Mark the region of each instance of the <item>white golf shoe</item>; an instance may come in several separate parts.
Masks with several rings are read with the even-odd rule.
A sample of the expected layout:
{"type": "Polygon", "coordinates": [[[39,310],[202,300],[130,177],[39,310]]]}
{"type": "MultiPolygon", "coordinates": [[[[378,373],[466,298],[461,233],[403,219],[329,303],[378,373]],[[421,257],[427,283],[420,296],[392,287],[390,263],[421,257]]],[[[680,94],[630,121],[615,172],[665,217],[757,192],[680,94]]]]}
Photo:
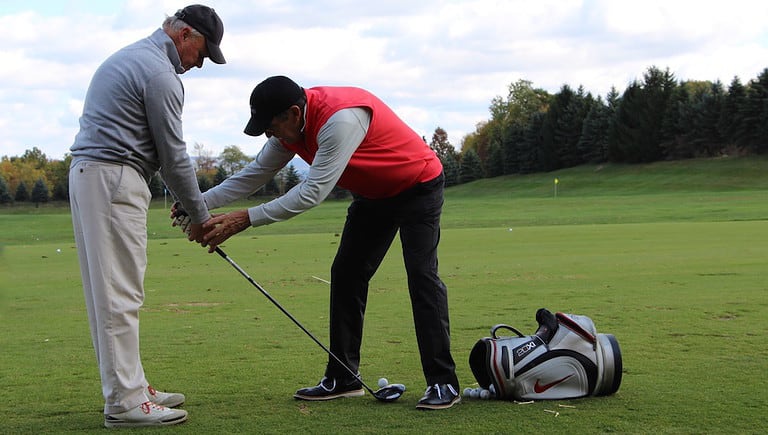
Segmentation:
{"type": "Polygon", "coordinates": [[[155,390],[150,384],[147,388],[146,394],[149,400],[155,404],[167,407],[172,408],[182,405],[185,401],[185,396],[180,393],[168,393],[155,390]]]}
{"type": "Polygon", "coordinates": [[[105,415],[105,419],[104,426],[108,428],[121,428],[159,426],[165,426],[178,424],[186,421],[188,415],[187,411],[168,408],[148,401],[128,411],[121,413],[105,415]]]}

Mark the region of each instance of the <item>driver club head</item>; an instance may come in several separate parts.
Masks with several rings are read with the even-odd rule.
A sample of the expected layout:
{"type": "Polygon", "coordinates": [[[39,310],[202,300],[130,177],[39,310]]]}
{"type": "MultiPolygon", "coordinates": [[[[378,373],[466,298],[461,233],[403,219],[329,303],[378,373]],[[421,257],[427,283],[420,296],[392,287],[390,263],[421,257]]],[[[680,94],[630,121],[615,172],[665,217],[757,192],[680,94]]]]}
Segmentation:
{"type": "Polygon", "coordinates": [[[402,396],[406,389],[406,387],[402,384],[390,384],[381,388],[373,393],[374,397],[378,400],[385,402],[392,402],[398,399],[402,396]]]}

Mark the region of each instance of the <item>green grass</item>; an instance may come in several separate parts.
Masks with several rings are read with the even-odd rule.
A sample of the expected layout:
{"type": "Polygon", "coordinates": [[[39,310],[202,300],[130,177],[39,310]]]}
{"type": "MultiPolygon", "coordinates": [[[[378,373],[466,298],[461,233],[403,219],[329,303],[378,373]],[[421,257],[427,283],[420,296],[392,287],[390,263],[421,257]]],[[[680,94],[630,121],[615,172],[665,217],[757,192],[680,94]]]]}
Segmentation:
{"type": "MultiPolygon", "coordinates": [[[[625,369],[619,393],[608,397],[518,405],[510,402],[467,399],[449,411],[419,412],[413,408],[424,389],[399,247],[394,245],[371,284],[363,348],[362,375],[374,386],[379,377],[406,384],[409,391],[394,404],[382,404],[369,397],[318,403],[297,402],[291,396],[296,389],[317,382],[328,356],[223,260],[182,239],[168,224],[162,202],[153,205],[149,222],[149,264],[141,326],[143,364],[151,382],[162,388],[187,393],[190,421],[180,426],[156,431],[188,433],[764,433],[768,428],[763,412],[767,408],[768,312],[768,158],[685,161],[643,166],[584,167],[553,173],[490,179],[449,189],[446,198],[440,259],[441,274],[449,287],[453,351],[463,388],[475,383],[467,361],[470,349],[496,323],[507,323],[529,334],[536,328],[534,313],[539,307],[591,316],[600,332],[615,334],[621,347],[625,369]],[[553,178],[561,180],[554,198],[553,178]]],[[[76,256],[67,207],[50,205],[35,209],[3,209],[0,215],[5,234],[0,240],[0,383],[0,433],[97,432],[102,427],[100,385],[86,320],[76,256]]],[[[290,221],[244,232],[227,242],[225,250],[314,334],[327,343],[328,286],[312,277],[327,278],[347,203],[330,201],[290,221]]]]}

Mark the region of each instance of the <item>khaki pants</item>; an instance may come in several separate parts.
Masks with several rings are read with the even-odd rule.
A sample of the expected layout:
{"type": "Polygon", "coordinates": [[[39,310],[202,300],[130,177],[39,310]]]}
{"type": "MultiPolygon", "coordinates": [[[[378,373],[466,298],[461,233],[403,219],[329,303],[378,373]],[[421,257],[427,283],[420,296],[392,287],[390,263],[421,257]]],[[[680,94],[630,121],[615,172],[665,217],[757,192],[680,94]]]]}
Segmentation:
{"type": "Polygon", "coordinates": [[[105,402],[104,413],[111,414],[127,411],[148,400],[145,391],[147,385],[139,353],[139,311],[144,299],[144,275],[147,263],[146,247],[147,243],[146,217],[151,196],[146,182],[140,174],[130,166],[94,161],[81,161],[71,166],[69,178],[70,200],[74,231],[92,340],[98,363],[105,402]]]}

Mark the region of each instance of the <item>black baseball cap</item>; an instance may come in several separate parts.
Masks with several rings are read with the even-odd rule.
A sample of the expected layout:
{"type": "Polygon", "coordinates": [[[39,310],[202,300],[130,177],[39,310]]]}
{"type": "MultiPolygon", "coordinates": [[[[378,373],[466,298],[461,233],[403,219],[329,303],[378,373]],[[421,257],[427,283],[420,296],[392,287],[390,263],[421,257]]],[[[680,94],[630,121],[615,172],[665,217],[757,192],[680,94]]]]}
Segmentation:
{"type": "Polygon", "coordinates": [[[264,133],[269,126],[273,118],[297,103],[304,94],[304,89],[288,77],[282,76],[274,76],[266,79],[257,85],[252,92],[250,99],[251,117],[245,128],[244,133],[251,136],[258,136],[264,133]]]}
{"type": "Polygon", "coordinates": [[[227,63],[219,46],[222,39],[224,30],[222,21],[216,13],[214,9],[203,5],[195,4],[186,7],[176,12],[175,16],[188,24],[205,37],[208,52],[208,56],[214,63],[221,64],[227,63]]]}

